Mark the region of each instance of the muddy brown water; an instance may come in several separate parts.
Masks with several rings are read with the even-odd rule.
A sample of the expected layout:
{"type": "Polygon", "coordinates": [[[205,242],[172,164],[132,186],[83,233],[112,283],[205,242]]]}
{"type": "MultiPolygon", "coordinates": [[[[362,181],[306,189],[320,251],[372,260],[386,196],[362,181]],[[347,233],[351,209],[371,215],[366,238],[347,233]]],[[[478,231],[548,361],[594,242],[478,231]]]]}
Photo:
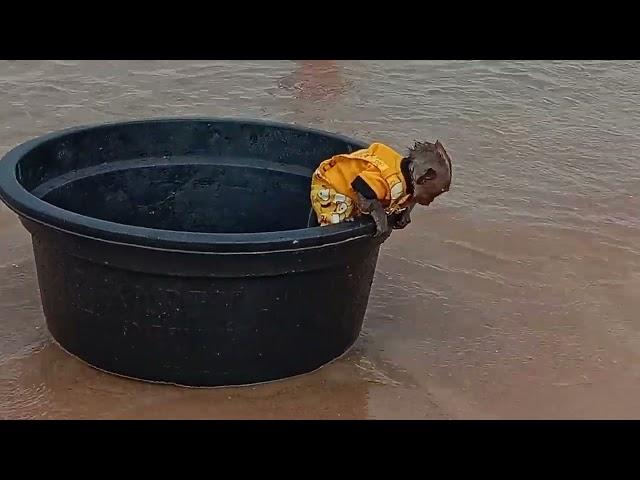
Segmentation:
{"type": "Polygon", "coordinates": [[[416,139],[441,139],[454,159],[453,189],[427,209],[414,211],[414,222],[383,245],[362,335],[349,355],[315,373],[303,377],[255,387],[197,390],[143,383],[95,371],[54,345],[43,320],[29,236],[12,213],[0,204],[0,419],[169,418],[459,419],[464,418],[640,418],[640,62],[353,61],[349,62],[1,61],[0,66],[0,154],[33,137],[68,126],[136,118],[189,115],[254,117],[299,123],[403,148],[416,139]]]}

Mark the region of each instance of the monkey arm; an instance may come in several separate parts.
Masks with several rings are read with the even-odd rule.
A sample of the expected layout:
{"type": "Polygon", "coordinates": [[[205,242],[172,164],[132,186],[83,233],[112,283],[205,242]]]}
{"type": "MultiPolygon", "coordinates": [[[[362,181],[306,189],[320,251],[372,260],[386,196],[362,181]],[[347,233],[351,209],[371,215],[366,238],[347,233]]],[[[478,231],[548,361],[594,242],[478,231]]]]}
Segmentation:
{"type": "Polygon", "coordinates": [[[375,199],[369,199],[363,196],[361,193],[357,192],[357,197],[356,202],[360,211],[371,215],[376,225],[376,232],[375,237],[381,236],[389,232],[390,228],[387,213],[379,200],[375,199]]]}
{"type": "Polygon", "coordinates": [[[366,171],[356,177],[351,184],[353,189],[357,195],[356,202],[360,212],[370,214],[376,225],[376,232],[375,236],[379,237],[388,233],[391,229],[387,212],[383,206],[381,199],[384,199],[388,193],[388,185],[379,174],[371,175],[366,171]]]}

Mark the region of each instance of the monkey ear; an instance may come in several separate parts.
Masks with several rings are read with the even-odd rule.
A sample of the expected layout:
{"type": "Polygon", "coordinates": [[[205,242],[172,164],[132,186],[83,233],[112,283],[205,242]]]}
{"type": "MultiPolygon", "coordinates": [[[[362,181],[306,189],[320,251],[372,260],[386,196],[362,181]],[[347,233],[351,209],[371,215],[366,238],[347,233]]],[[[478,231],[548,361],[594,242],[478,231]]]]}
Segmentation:
{"type": "Polygon", "coordinates": [[[424,184],[428,181],[432,180],[436,178],[437,174],[435,170],[431,168],[429,168],[425,174],[418,178],[417,182],[420,186],[424,184]]]}

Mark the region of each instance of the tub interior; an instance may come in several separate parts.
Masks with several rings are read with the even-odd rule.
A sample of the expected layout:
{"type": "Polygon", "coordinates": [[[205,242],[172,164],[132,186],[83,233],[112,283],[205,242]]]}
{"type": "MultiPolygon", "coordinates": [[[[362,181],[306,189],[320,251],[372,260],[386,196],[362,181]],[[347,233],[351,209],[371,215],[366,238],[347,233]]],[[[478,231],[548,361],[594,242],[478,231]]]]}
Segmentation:
{"type": "Polygon", "coordinates": [[[160,121],[112,125],[78,131],[55,138],[35,148],[17,164],[17,179],[30,193],[55,206],[85,216],[122,224],[163,230],[210,233],[255,233],[303,229],[317,224],[309,224],[310,212],[309,188],[312,172],[321,161],[335,154],[353,151],[362,147],[337,137],[290,127],[232,122],[188,121],[160,121]]]}
{"type": "Polygon", "coordinates": [[[57,178],[38,187],[32,193],[49,203],[75,213],[117,223],[164,230],[215,233],[242,233],[267,232],[302,229],[307,227],[310,212],[309,189],[311,171],[302,167],[279,165],[257,159],[191,157],[169,158],[163,159],[147,159],[143,162],[116,162],[108,165],[85,169],[57,178]]]}

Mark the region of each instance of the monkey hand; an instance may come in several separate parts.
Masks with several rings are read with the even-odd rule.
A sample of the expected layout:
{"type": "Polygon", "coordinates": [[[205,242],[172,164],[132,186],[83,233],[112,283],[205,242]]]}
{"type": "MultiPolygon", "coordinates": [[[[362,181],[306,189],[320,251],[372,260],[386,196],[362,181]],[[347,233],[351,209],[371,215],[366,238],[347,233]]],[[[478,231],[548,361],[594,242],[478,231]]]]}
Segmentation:
{"type": "Polygon", "coordinates": [[[394,217],[393,226],[394,229],[402,229],[411,223],[411,213],[410,209],[405,209],[396,216],[394,217]]]}

